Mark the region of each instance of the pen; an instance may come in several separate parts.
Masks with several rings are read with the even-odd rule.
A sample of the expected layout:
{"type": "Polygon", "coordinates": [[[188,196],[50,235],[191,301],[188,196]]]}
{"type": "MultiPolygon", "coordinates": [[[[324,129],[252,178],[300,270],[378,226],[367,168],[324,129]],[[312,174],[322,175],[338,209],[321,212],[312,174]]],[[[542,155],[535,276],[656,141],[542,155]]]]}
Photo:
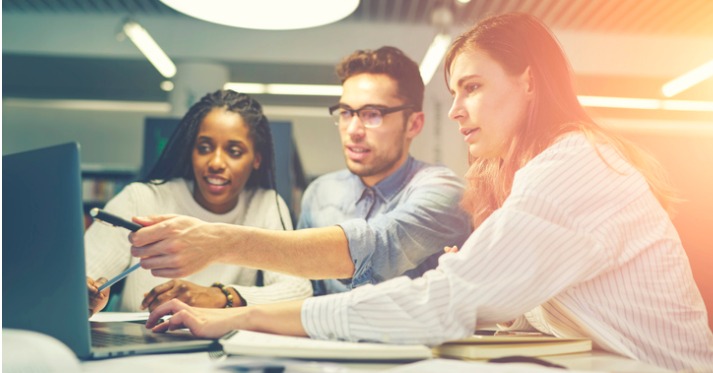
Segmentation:
{"type": "MultiPolygon", "coordinates": [[[[117,216],[104,211],[98,208],[92,208],[90,211],[90,215],[95,219],[108,223],[114,226],[121,227],[134,231],[138,230],[143,227],[138,224],[131,222],[117,216]]],[[[140,263],[137,263],[124,271],[107,282],[98,288],[99,293],[100,292],[124,278],[129,274],[140,267],[140,263]]]]}
{"type": "Polygon", "coordinates": [[[98,290],[100,292],[104,290],[106,288],[111,286],[124,278],[129,274],[140,267],[140,263],[136,263],[136,264],[125,270],[124,271],[107,282],[99,287],[98,290]]]}
{"type": "Polygon", "coordinates": [[[124,219],[95,207],[90,210],[90,214],[93,218],[110,224],[114,226],[121,227],[128,229],[134,232],[142,228],[142,226],[133,222],[124,219]]]}

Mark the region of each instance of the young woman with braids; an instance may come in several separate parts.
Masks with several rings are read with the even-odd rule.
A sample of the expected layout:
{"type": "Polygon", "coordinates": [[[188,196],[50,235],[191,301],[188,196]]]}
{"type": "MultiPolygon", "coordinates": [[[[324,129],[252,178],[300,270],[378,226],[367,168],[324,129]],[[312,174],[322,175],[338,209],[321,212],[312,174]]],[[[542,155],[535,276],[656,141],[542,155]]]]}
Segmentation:
{"type": "MultiPolygon", "coordinates": [[[[124,218],[162,214],[177,214],[193,216],[211,222],[242,225],[281,230],[292,229],[287,206],[275,191],[273,144],[269,125],[259,103],[247,95],[227,90],[221,90],[206,95],[189,109],[170,139],[156,164],[144,180],[130,184],[106,205],[106,210],[124,218]]],[[[174,298],[198,307],[225,308],[303,298],[313,295],[310,281],[290,276],[231,265],[216,264],[187,277],[166,282],[161,278],[153,277],[149,270],[139,269],[128,276],[124,285],[119,306],[120,311],[152,310],[159,305],[174,298]],[[255,286],[261,276],[265,286],[255,286]]],[[[88,281],[91,315],[106,307],[110,288],[98,294],[97,289],[102,283],[139,261],[131,256],[126,231],[102,224],[91,224],[85,235],[88,281]]]]}

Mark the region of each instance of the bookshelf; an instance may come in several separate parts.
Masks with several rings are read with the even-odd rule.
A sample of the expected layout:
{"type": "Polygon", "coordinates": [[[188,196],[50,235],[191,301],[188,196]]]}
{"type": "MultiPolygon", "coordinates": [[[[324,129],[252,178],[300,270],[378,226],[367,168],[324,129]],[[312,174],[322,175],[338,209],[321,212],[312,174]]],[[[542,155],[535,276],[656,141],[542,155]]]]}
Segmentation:
{"type": "Polygon", "coordinates": [[[88,227],[92,221],[88,214],[89,210],[95,207],[101,208],[128,184],[136,180],[139,171],[133,167],[91,164],[82,164],[82,190],[85,220],[85,227],[88,227]]]}

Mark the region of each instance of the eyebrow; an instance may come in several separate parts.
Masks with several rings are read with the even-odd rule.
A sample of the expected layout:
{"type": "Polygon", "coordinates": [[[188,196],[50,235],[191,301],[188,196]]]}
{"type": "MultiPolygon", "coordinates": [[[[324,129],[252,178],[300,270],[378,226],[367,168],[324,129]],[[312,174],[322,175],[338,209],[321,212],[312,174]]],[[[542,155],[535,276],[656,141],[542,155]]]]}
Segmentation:
{"type": "MultiPolygon", "coordinates": [[[[480,75],[476,74],[472,74],[460,78],[457,82],[456,86],[458,87],[462,87],[465,81],[469,80],[473,78],[477,78],[481,77],[480,75]]],[[[449,87],[449,92],[454,95],[455,91],[449,87]]]]}
{"type": "MultiPolygon", "coordinates": [[[[232,140],[228,140],[228,144],[231,145],[236,145],[247,146],[245,142],[242,140],[234,140],[230,139],[232,140]]],[[[200,141],[206,141],[215,142],[215,141],[212,137],[206,136],[198,136],[196,140],[197,142],[200,141]]]]}
{"type": "Polygon", "coordinates": [[[359,110],[367,108],[388,108],[388,105],[377,104],[373,104],[369,103],[364,105],[359,108],[354,108],[347,104],[341,103],[341,102],[337,105],[341,108],[352,110],[359,110]]]}

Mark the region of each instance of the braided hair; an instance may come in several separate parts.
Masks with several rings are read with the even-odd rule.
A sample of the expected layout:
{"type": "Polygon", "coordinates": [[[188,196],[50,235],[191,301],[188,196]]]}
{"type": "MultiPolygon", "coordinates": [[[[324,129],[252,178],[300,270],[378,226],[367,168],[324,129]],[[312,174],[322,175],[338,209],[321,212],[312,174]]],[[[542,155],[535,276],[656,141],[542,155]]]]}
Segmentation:
{"type": "Polygon", "coordinates": [[[193,181],[192,154],[196,138],[201,124],[208,113],[217,108],[221,108],[239,114],[249,129],[249,136],[253,140],[255,152],[261,155],[261,160],[259,168],[252,172],[245,186],[247,188],[261,187],[267,189],[275,189],[275,175],[274,146],[268,120],[263,113],[261,105],[248,95],[230,90],[220,90],[207,94],[189,109],[168,141],[166,146],[151,170],[142,181],[154,184],[161,184],[178,177],[193,181]]]}

